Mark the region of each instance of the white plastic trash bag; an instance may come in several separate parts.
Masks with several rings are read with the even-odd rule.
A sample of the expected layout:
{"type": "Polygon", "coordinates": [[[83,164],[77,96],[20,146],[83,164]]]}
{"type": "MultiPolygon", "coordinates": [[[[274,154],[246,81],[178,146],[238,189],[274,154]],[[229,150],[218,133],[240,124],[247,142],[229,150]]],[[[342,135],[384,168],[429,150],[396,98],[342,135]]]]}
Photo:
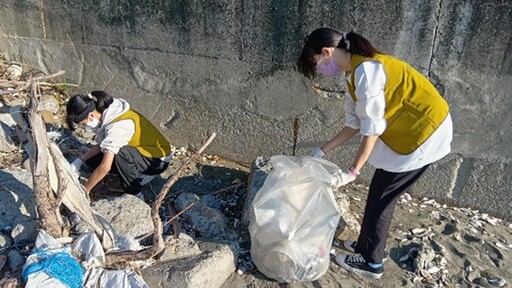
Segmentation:
{"type": "Polygon", "coordinates": [[[272,167],[263,185],[256,194],[252,204],[249,230],[251,238],[251,255],[254,263],[263,274],[280,282],[303,281],[312,281],[324,275],[329,266],[331,245],[339,219],[339,210],[333,194],[333,189],[339,188],[339,177],[341,171],[336,165],[326,160],[314,158],[309,156],[300,157],[288,156],[272,156],[269,163],[272,167]]]}

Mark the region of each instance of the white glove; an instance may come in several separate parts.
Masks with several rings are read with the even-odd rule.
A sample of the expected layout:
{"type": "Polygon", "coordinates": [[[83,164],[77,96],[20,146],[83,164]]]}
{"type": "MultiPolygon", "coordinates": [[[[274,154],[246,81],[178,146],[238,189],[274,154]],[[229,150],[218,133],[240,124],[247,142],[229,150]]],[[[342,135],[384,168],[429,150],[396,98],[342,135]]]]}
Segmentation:
{"type": "Polygon", "coordinates": [[[73,162],[69,163],[71,164],[72,171],[76,174],[79,175],[79,172],[81,167],[83,163],[83,162],[80,158],[76,158],[73,162]]]}
{"type": "Polygon", "coordinates": [[[340,170],[338,174],[335,176],[337,177],[336,186],[338,187],[346,185],[355,180],[359,174],[359,172],[355,169],[351,167],[351,168],[346,171],[342,171],[340,170]]]}
{"type": "Polygon", "coordinates": [[[319,147],[315,147],[310,154],[310,156],[314,157],[315,158],[323,158],[325,155],[324,151],[320,148],[319,147]]]}

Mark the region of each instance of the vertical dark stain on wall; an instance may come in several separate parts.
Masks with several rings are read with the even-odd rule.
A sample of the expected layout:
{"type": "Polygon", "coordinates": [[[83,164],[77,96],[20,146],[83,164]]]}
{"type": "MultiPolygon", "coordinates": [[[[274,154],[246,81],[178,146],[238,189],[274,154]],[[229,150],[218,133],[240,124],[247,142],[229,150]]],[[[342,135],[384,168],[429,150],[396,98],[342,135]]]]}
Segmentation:
{"type": "Polygon", "coordinates": [[[507,43],[506,48],[506,50],[504,54],[503,59],[501,62],[501,66],[499,70],[501,74],[508,75],[512,75],[512,36],[507,43]]]}
{"type": "Polygon", "coordinates": [[[299,132],[300,128],[299,117],[295,117],[294,119],[293,126],[293,146],[292,155],[294,155],[296,154],[296,150],[298,139],[299,132]]]}

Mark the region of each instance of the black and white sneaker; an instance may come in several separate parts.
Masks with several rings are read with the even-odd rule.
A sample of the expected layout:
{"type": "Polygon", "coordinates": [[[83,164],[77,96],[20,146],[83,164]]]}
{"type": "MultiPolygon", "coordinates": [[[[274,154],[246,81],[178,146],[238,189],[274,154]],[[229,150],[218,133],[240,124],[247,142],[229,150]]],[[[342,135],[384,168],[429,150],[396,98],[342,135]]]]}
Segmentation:
{"type": "Polygon", "coordinates": [[[346,255],[342,253],[336,256],[336,262],[343,268],[350,272],[368,277],[375,279],[380,279],[383,274],[383,267],[376,268],[372,268],[365,260],[360,254],[350,255],[346,255]]]}
{"type": "MultiPolygon", "coordinates": [[[[343,244],[345,250],[353,253],[357,253],[355,251],[356,244],[357,246],[357,241],[351,240],[352,239],[348,239],[344,241],[343,244]]],[[[382,260],[382,262],[386,262],[388,259],[388,253],[386,248],[385,250],[385,256],[382,260]]]]}

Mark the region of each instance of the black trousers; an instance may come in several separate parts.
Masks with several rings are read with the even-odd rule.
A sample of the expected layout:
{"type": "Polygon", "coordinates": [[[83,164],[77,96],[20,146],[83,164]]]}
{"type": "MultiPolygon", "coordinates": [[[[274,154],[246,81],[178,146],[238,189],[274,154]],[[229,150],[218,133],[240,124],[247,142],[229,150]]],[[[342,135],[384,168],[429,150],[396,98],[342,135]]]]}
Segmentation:
{"type": "MultiPolygon", "coordinates": [[[[157,175],[163,172],[168,166],[170,162],[165,162],[158,158],[151,158],[143,155],[133,146],[123,146],[114,157],[114,164],[109,172],[118,174],[125,192],[134,195],[140,192],[142,188],[140,181],[140,177],[143,175],[157,175]]],[[[85,162],[90,168],[94,169],[99,166],[103,158],[103,153],[99,153],[99,154],[85,162]]]]}
{"type": "Polygon", "coordinates": [[[385,247],[389,229],[395,207],[400,195],[406,192],[411,185],[424,173],[430,164],[419,169],[411,171],[398,173],[394,173],[379,169],[376,170],[371,182],[360,233],[355,250],[356,253],[360,253],[366,261],[373,263],[381,263],[385,255],[385,247]]]}

